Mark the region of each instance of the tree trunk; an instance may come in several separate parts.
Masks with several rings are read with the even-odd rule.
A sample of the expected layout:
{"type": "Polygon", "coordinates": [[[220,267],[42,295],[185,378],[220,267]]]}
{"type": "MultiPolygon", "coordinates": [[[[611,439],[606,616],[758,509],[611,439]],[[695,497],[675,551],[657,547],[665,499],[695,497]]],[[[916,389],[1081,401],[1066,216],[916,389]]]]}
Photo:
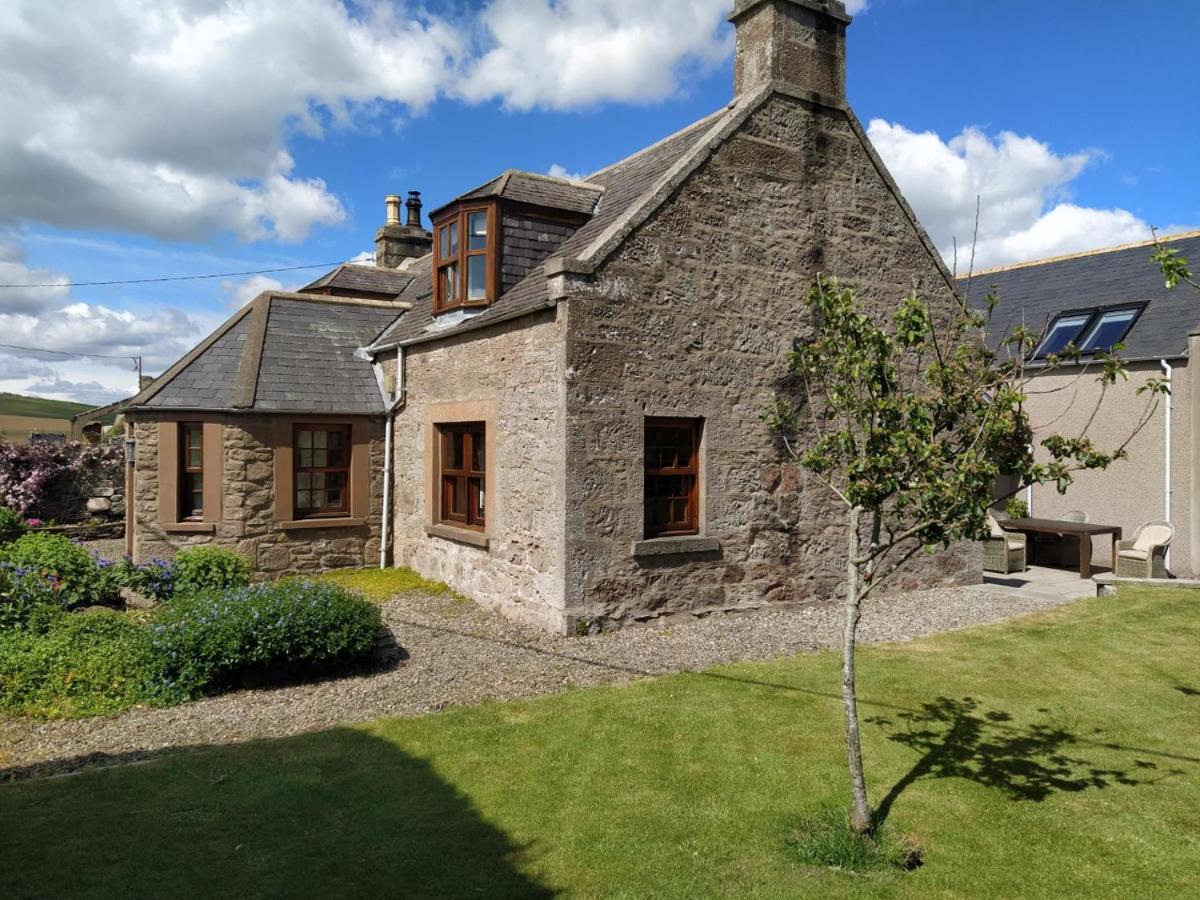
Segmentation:
{"type": "Polygon", "coordinates": [[[848,581],[845,608],[846,613],[843,649],[842,692],[845,715],[845,738],[850,777],[851,797],[850,827],[858,834],[868,834],[871,828],[871,819],[863,766],[855,681],[855,658],[856,632],[860,617],[861,572],[856,561],[861,553],[859,535],[861,508],[855,506],[849,513],[848,560],[848,581]]]}

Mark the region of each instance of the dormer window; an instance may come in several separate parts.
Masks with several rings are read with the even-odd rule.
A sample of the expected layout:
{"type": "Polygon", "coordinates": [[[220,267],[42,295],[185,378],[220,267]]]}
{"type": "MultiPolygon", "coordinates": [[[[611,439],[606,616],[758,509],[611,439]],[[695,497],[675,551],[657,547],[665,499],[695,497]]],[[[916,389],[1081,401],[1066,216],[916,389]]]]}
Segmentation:
{"type": "Polygon", "coordinates": [[[496,298],[497,270],[497,236],[495,204],[465,206],[453,211],[435,224],[434,257],[435,280],[433,297],[435,313],[462,307],[480,307],[490,305],[496,298]]]}

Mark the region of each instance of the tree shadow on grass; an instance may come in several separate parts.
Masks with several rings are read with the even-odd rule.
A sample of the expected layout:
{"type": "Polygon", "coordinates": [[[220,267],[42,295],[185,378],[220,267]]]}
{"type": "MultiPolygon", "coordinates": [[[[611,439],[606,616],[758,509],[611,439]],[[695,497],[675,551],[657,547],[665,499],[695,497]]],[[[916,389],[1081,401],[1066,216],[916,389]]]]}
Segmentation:
{"type": "Polygon", "coordinates": [[[1106,788],[1115,785],[1140,785],[1183,773],[1179,769],[1162,769],[1155,762],[1133,756],[1126,765],[1114,768],[1097,765],[1070,749],[1082,743],[1114,750],[1125,749],[1092,736],[1087,741],[1063,725],[1051,721],[1049,709],[1038,710],[1047,720],[1030,724],[1018,723],[1008,712],[985,709],[977,699],[939,697],[916,710],[899,712],[891,718],[884,716],[868,717],[865,721],[891,731],[888,738],[921,753],[915,764],[895,783],[874,812],[876,825],[883,825],[900,795],[915,782],[929,778],[963,778],[1002,792],[1013,800],[1039,802],[1054,794],[1106,788]]]}
{"type": "Polygon", "coordinates": [[[154,762],[0,787],[1,817],[20,832],[0,840],[0,897],[23,897],[433,897],[546,898],[556,893],[520,868],[539,849],[534,841],[521,845],[483,818],[468,797],[438,775],[428,761],[411,755],[387,741],[355,728],[330,731],[177,755],[154,762]]]}

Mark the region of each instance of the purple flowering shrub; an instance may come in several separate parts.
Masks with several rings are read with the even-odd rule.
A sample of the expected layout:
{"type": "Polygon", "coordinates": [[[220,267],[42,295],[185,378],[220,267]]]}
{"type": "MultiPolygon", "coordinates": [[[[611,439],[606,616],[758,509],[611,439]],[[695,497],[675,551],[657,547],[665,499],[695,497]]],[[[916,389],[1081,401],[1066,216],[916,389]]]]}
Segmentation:
{"type": "Polygon", "coordinates": [[[31,628],[35,630],[45,627],[56,613],[63,610],[62,582],[53,576],[8,562],[0,562],[0,632],[31,628]]]}
{"type": "Polygon", "coordinates": [[[247,674],[282,668],[293,674],[313,673],[360,658],[372,650],[382,624],[378,606],[335,584],[305,580],[286,580],[218,592],[179,595],[158,614],[150,627],[152,651],[160,667],[163,696],[196,697],[235,685],[247,674]]]}
{"type": "Polygon", "coordinates": [[[22,516],[69,521],[81,517],[91,484],[98,478],[119,478],[122,463],[122,450],[117,444],[93,445],[75,442],[58,445],[47,443],[15,444],[0,438],[0,503],[22,516]]]}
{"type": "Polygon", "coordinates": [[[45,577],[54,583],[63,608],[68,609],[81,606],[109,604],[115,601],[119,584],[106,573],[111,564],[105,562],[104,566],[88,551],[64,536],[43,532],[30,532],[10,543],[0,547],[0,564],[7,564],[45,577]]]}

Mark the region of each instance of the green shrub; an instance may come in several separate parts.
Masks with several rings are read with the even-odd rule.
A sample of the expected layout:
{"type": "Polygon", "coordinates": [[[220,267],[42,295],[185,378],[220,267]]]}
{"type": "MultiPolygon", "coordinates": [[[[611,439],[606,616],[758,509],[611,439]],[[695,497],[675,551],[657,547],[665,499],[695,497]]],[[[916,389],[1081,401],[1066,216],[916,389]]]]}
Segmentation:
{"type": "Polygon", "coordinates": [[[1025,500],[1015,497],[1008,500],[1005,506],[1005,510],[1006,516],[1010,519],[1017,519],[1029,517],[1029,507],[1025,500]]]}
{"type": "Polygon", "coordinates": [[[158,558],[141,565],[136,564],[128,557],[124,557],[115,564],[102,559],[97,561],[103,575],[113,579],[119,587],[127,587],[161,602],[170,599],[174,592],[174,574],[172,565],[158,558]]]}
{"type": "Polygon", "coordinates": [[[10,563],[0,563],[0,631],[26,629],[38,610],[48,607],[61,612],[63,608],[62,594],[56,589],[62,582],[55,582],[38,572],[15,566],[10,563]]]}
{"type": "Polygon", "coordinates": [[[231,551],[216,547],[199,547],[182,551],[177,556],[173,565],[174,589],[177,595],[217,591],[245,587],[250,582],[250,568],[242,557],[231,551]]]}
{"type": "Polygon", "coordinates": [[[87,550],[63,536],[44,532],[31,532],[0,548],[0,562],[45,575],[51,578],[65,608],[112,602],[115,597],[116,583],[102,575],[98,562],[87,550]]]}
{"type": "Polygon", "coordinates": [[[0,506],[0,541],[13,540],[28,531],[29,527],[19,513],[6,506],[0,506]]]}
{"type": "Polygon", "coordinates": [[[831,867],[856,872],[911,870],[922,865],[922,852],[911,840],[894,838],[880,825],[872,836],[859,835],[852,830],[846,812],[827,805],[801,821],[793,832],[789,841],[800,860],[809,865],[831,867]]]}
{"type": "Polygon", "coordinates": [[[334,584],[302,580],[289,580],[220,592],[179,595],[157,615],[151,629],[153,651],[160,667],[164,691],[194,697],[233,685],[245,676],[282,668],[289,674],[302,674],[331,668],[362,656],[372,649],[382,623],[378,607],[334,584]]]}
{"type": "Polygon", "coordinates": [[[39,717],[58,718],[112,713],[140,704],[162,702],[169,697],[161,691],[148,631],[126,615],[113,611],[101,610],[88,613],[43,615],[42,627],[0,633],[0,709],[39,717]]]}

